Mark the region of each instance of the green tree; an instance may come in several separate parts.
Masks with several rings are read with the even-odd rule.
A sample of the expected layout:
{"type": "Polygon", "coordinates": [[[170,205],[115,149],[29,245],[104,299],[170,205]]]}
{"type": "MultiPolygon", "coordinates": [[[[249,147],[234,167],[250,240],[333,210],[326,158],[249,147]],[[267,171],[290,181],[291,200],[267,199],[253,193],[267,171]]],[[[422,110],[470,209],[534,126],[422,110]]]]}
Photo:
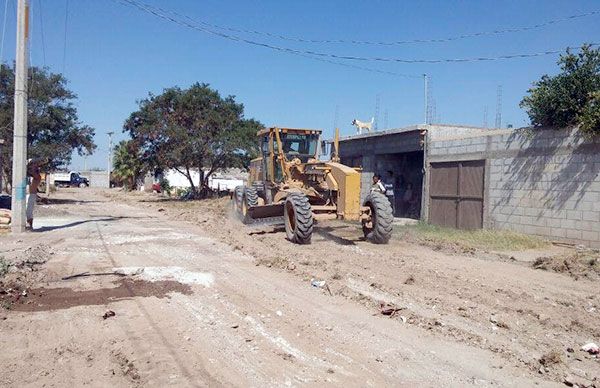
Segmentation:
{"type": "Polygon", "coordinates": [[[561,71],[558,75],[553,76],[545,75],[528,90],[528,95],[524,97],[520,104],[527,112],[534,127],[561,127],[579,126],[580,130],[587,134],[595,134],[600,133],[600,49],[594,49],[589,45],[584,45],[579,53],[575,54],[567,50],[558,61],[561,71]]]}
{"type": "MultiPolygon", "coordinates": [[[[80,123],[74,103],[77,97],[74,93],[67,88],[67,81],[63,75],[51,73],[46,69],[31,67],[29,71],[28,96],[28,158],[47,158],[49,162],[48,169],[65,166],[70,162],[73,151],[77,150],[80,155],[91,154],[96,147],[93,141],[94,131],[92,127],[80,123]]],[[[14,107],[14,81],[15,77],[13,69],[3,63],[0,67],[0,138],[6,141],[5,146],[0,147],[3,174],[9,181],[11,176],[12,162],[13,119],[14,107]]]]}
{"type": "Polygon", "coordinates": [[[249,159],[257,154],[256,131],[263,126],[257,121],[244,119],[242,104],[236,102],[233,96],[223,97],[207,84],[196,83],[186,90],[176,87],[165,89],[161,95],[151,95],[147,98],[139,101],[139,110],[131,114],[124,124],[124,131],[128,132],[141,151],[141,160],[148,170],[156,170],[175,169],[187,177],[194,194],[208,187],[208,178],[218,169],[246,166],[249,159]],[[196,187],[192,175],[193,169],[199,169],[201,178],[200,188],[196,187]]]}
{"type": "Polygon", "coordinates": [[[131,140],[123,140],[114,148],[113,170],[113,174],[116,179],[123,183],[124,187],[130,190],[135,188],[137,179],[143,174],[143,166],[140,158],[139,149],[135,143],[131,140]]]}

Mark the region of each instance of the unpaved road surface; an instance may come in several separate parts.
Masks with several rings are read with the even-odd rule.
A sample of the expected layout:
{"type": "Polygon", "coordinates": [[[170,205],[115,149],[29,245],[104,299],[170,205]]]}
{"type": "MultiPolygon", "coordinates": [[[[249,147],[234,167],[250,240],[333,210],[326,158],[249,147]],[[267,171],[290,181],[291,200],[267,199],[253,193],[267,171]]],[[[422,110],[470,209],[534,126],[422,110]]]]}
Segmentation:
{"type": "Polygon", "coordinates": [[[0,386],[303,386],[561,386],[568,383],[600,387],[600,359],[579,350],[585,342],[600,342],[599,281],[535,269],[529,263],[485,253],[448,252],[411,243],[398,236],[388,246],[375,246],[361,240],[357,225],[335,222],[320,224],[310,246],[297,246],[288,242],[277,226],[243,226],[230,214],[226,200],[187,202],[160,201],[156,196],[87,190],[62,190],[52,196],[50,205],[37,207],[36,231],[19,236],[0,235],[0,255],[15,265],[2,281],[3,305],[0,309],[0,386]],[[381,315],[380,302],[399,310],[391,316],[381,315]],[[311,278],[327,281],[328,289],[311,287],[311,278]]]}

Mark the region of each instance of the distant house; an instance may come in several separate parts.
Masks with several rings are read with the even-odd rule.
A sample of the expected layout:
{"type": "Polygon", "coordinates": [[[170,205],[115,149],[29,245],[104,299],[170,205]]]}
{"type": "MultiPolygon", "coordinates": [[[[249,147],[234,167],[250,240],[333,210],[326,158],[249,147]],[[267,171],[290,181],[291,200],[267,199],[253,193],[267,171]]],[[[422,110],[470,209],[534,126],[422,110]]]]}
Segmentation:
{"type": "Polygon", "coordinates": [[[376,173],[389,180],[387,171],[391,171],[395,185],[396,215],[417,218],[434,224],[465,229],[490,228],[507,229],[554,239],[600,247],[600,139],[589,140],[581,137],[576,129],[559,130],[522,128],[496,129],[446,125],[417,125],[408,127],[340,138],[340,155],[343,163],[363,169],[362,197],[369,191],[371,176],[376,173]],[[410,182],[414,192],[412,204],[408,209],[402,199],[410,182]]]}

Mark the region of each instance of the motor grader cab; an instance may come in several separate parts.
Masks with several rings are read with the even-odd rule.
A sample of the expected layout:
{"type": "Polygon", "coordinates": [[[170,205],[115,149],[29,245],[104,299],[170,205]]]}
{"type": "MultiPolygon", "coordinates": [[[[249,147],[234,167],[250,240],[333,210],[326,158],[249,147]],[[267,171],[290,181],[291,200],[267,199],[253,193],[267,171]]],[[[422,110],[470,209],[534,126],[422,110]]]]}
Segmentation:
{"type": "Polygon", "coordinates": [[[234,205],[245,223],[250,223],[256,220],[283,216],[287,237],[290,241],[301,244],[310,244],[314,221],[324,219],[341,219],[362,222],[365,237],[375,243],[387,243],[391,237],[393,217],[391,206],[387,198],[381,193],[370,193],[362,205],[360,201],[360,172],[355,169],[339,163],[338,150],[338,134],[337,129],[333,150],[333,157],[328,161],[319,161],[318,156],[321,130],[306,129],[274,128],[261,129],[257,134],[260,144],[261,155],[251,161],[247,186],[236,187],[233,199],[234,205]]]}

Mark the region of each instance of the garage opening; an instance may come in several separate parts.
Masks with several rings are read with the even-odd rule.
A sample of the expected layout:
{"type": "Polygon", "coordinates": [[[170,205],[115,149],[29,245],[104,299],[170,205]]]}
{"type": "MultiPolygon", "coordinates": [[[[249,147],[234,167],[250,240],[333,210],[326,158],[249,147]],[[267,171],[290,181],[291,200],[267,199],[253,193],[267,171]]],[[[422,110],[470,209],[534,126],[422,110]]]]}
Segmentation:
{"type": "Polygon", "coordinates": [[[408,152],[377,155],[375,163],[376,167],[376,173],[380,175],[384,184],[393,184],[394,196],[389,198],[392,202],[395,217],[418,219],[421,217],[421,203],[423,179],[423,151],[415,151],[413,152],[408,152]]]}
{"type": "Polygon", "coordinates": [[[483,227],[484,174],[485,170],[485,160],[480,160],[431,163],[430,176],[430,192],[429,222],[437,225],[462,229],[479,229],[483,227]]]}

